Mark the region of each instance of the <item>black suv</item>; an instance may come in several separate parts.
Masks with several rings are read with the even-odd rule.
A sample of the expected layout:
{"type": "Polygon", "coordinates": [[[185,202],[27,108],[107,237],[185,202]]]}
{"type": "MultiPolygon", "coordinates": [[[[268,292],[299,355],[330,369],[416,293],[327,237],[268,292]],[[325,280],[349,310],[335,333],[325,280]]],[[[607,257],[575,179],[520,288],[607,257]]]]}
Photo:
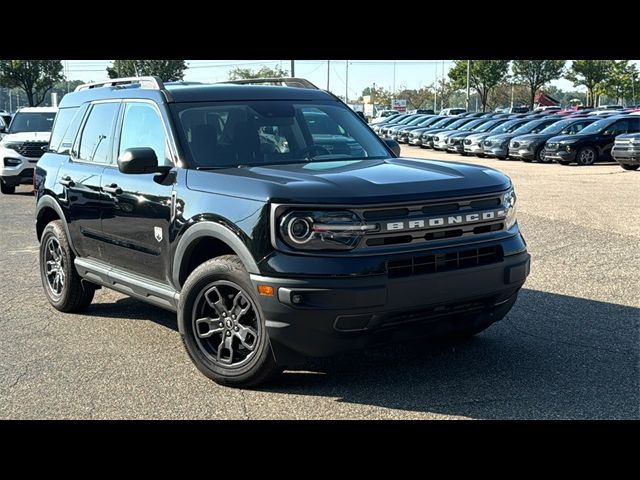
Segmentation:
{"type": "Polygon", "coordinates": [[[514,189],[508,176],[486,167],[397,157],[395,142],[380,140],[359,116],[332,94],[317,89],[231,84],[197,85],[164,84],[155,76],[83,85],[62,99],[48,151],[39,160],[36,171],[36,230],[40,245],[40,270],[44,290],[52,306],[67,313],[88,307],[96,289],[104,286],[178,313],[178,327],[190,358],[204,374],[223,385],[254,386],[306,356],[322,356],[383,341],[426,335],[473,335],[507,315],[529,272],[530,258],[516,221],[514,189]]]}
{"type": "Polygon", "coordinates": [[[640,117],[616,115],[595,122],[589,125],[576,134],[555,136],[546,141],[544,152],[545,157],[563,165],[568,165],[574,162],[580,165],[590,165],[598,161],[612,161],[611,151],[613,147],[616,136],[628,133],[640,132],[640,117]]]}

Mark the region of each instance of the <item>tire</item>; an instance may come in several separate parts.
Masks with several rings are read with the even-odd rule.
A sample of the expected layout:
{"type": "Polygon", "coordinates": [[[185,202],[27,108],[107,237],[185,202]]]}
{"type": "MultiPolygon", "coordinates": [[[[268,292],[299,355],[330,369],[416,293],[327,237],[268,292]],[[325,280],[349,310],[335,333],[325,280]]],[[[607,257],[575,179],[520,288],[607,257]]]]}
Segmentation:
{"type": "Polygon", "coordinates": [[[626,170],[637,170],[640,166],[640,165],[621,164],[620,164],[623,169],[626,170]]]}
{"type": "Polygon", "coordinates": [[[537,162],[544,163],[551,163],[551,160],[547,160],[544,151],[544,149],[545,148],[541,147],[536,151],[535,155],[535,159],[537,162]]]}
{"type": "Polygon", "coordinates": [[[526,163],[532,163],[533,161],[534,160],[530,159],[522,157],[521,160],[526,163]]]}
{"type": "Polygon", "coordinates": [[[591,147],[583,147],[578,150],[576,157],[576,164],[584,166],[593,164],[597,161],[598,157],[597,151],[591,147]]]}
{"type": "Polygon", "coordinates": [[[74,258],[61,220],[50,222],[44,229],[41,238],[39,255],[41,280],[47,297],[52,306],[61,312],[78,312],[83,310],[92,302],[95,292],[95,286],[81,279],[76,270],[73,262],[74,258]]]}
{"type": "Polygon", "coordinates": [[[484,154],[476,154],[474,155],[478,158],[484,158],[487,156],[484,154]]]}
{"type": "Polygon", "coordinates": [[[178,310],[178,322],[187,353],[197,368],[207,377],[222,385],[243,388],[253,387],[267,382],[283,371],[275,362],[264,320],[256,292],[242,263],[236,255],[225,255],[207,261],[195,269],[187,279],[181,292],[178,310]]]}
{"type": "Polygon", "coordinates": [[[15,192],[16,187],[7,185],[4,181],[0,181],[0,189],[1,193],[6,194],[14,194],[15,192]]]}
{"type": "Polygon", "coordinates": [[[564,166],[567,166],[571,164],[571,162],[567,161],[560,160],[556,160],[556,162],[564,166]]]}

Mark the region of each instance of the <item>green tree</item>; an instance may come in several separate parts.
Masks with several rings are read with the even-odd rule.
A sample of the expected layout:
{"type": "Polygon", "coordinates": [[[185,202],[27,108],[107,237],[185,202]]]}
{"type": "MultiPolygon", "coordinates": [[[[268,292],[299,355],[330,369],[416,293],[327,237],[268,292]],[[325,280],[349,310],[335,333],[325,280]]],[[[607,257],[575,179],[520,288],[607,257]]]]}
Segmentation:
{"type": "Polygon", "coordinates": [[[376,104],[386,108],[391,106],[392,95],[390,91],[385,89],[382,87],[365,87],[359,100],[362,101],[364,96],[371,96],[371,100],[376,104]]]}
{"type": "Polygon", "coordinates": [[[433,106],[433,92],[429,89],[425,87],[418,89],[408,89],[401,87],[401,89],[393,96],[398,99],[403,99],[407,100],[407,109],[432,108],[433,106]]]}
{"type": "Polygon", "coordinates": [[[624,103],[633,96],[635,85],[638,85],[638,73],[635,64],[630,64],[628,60],[622,60],[618,61],[611,61],[607,76],[603,84],[603,93],[609,97],[616,103],[624,103]]]}
{"type": "Polygon", "coordinates": [[[25,92],[29,106],[37,106],[43,103],[46,95],[53,86],[55,82],[63,79],[63,66],[61,60],[0,60],[0,84],[6,87],[13,88],[19,88],[25,92]]]}
{"type": "Polygon", "coordinates": [[[273,68],[263,66],[261,69],[255,70],[249,68],[235,67],[229,71],[229,80],[253,79],[260,78],[280,78],[289,76],[288,70],[277,67],[273,68]]]}
{"type": "MultiPolygon", "coordinates": [[[[470,87],[474,89],[478,94],[482,105],[482,112],[486,111],[487,103],[491,90],[507,77],[509,65],[509,60],[472,60],[470,70],[470,87]]],[[[458,89],[462,89],[466,88],[467,82],[467,60],[458,60],[454,62],[454,66],[450,69],[448,74],[454,88],[458,89]]]]}
{"type": "Polygon", "coordinates": [[[159,77],[166,82],[182,80],[184,76],[184,72],[187,68],[185,60],[115,60],[111,66],[107,68],[107,75],[111,78],[131,77],[153,75],[159,77]]]}
{"type": "Polygon", "coordinates": [[[530,108],[533,108],[536,92],[549,82],[562,76],[566,60],[513,60],[512,69],[515,78],[525,83],[529,88],[530,100],[529,98],[530,108]]]}
{"type": "Polygon", "coordinates": [[[613,62],[609,60],[574,60],[569,71],[566,73],[566,78],[573,82],[574,86],[585,86],[588,92],[587,99],[587,105],[591,106],[594,105],[594,96],[597,89],[608,76],[609,71],[613,62]]]}

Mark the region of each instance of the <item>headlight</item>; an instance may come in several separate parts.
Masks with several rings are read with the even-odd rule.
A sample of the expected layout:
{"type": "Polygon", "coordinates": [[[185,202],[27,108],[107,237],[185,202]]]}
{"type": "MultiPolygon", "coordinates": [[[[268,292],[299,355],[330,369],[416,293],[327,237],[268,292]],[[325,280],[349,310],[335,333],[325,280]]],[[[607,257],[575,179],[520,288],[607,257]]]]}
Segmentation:
{"type": "Polygon", "coordinates": [[[9,141],[5,142],[0,142],[0,147],[1,147],[18,151],[23,144],[23,142],[16,142],[9,141]]]}
{"type": "Polygon", "coordinates": [[[516,215],[516,196],[515,191],[512,189],[503,195],[503,206],[507,211],[505,218],[505,227],[507,230],[511,228],[515,224],[517,220],[516,215]]]}
{"type": "Polygon", "coordinates": [[[529,146],[532,142],[532,140],[520,140],[517,142],[521,145],[519,146],[525,147],[529,146]]]}
{"type": "Polygon", "coordinates": [[[376,230],[378,226],[365,223],[358,215],[349,211],[293,211],[283,215],[279,221],[279,229],[282,240],[289,246],[295,249],[312,250],[349,250],[356,247],[366,232],[376,230]]]}

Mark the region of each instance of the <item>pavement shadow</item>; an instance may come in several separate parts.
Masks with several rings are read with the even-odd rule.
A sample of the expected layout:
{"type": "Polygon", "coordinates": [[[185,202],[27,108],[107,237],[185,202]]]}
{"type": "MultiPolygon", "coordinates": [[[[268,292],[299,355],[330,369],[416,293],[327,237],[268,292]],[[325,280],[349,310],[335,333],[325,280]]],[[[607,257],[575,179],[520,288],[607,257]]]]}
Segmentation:
{"type": "Polygon", "coordinates": [[[337,401],[411,411],[493,419],[640,419],[639,342],[640,309],[568,296],[524,289],[508,317],[472,339],[457,342],[437,341],[416,341],[310,361],[302,370],[288,371],[273,385],[262,390],[286,394],[335,397],[337,401]]]}
{"type": "Polygon", "coordinates": [[[90,316],[97,316],[109,318],[117,318],[129,320],[138,320],[151,321],[159,325],[178,332],[177,322],[175,313],[171,312],[139,300],[129,297],[125,297],[109,303],[92,303],[83,314],[90,316]]]}

